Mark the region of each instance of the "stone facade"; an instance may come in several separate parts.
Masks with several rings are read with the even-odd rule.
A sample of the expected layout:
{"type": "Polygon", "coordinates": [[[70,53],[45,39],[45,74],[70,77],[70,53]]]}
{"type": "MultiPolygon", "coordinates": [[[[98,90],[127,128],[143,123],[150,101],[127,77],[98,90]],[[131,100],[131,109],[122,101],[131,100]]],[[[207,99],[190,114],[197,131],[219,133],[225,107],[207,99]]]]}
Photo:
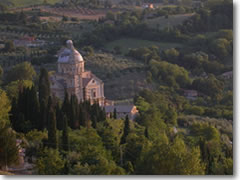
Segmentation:
{"type": "Polygon", "coordinates": [[[58,63],[57,72],[50,76],[50,84],[52,95],[57,97],[63,100],[64,99],[65,91],[70,95],[75,94],[80,102],[81,101],[90,100],[91,103],[98,102],[100,106],[105,106],[104,87],[104,83],[92,73],[89,71],[85,71],[84,65],[84,61],[80,53],[75,49],[71,40],[68,40],[66,48],[61,49],[58,55],[58,63]]]}

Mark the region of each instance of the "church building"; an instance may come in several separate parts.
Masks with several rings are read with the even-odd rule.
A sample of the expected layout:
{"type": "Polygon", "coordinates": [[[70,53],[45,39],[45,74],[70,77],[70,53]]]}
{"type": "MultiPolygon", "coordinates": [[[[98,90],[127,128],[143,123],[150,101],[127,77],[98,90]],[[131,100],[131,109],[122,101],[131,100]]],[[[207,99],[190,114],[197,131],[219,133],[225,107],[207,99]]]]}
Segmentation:
{"type": "Polygon", "coordinates": [[[67,47],[60,50],[58,57],[57,72],[50,76],[50,86],[52,95],[57,97],[63,100],[64,99],[65,91],[70,95],[75,94],[79,101],[90,100],[91,103],[98,102],[100,106],[104,106],[106,101],[104,95],[104,83],[92,73],[89,71],[85,71],[83,58],[79,52],[74,48],[72,40],[66,41],[67,47]]]}

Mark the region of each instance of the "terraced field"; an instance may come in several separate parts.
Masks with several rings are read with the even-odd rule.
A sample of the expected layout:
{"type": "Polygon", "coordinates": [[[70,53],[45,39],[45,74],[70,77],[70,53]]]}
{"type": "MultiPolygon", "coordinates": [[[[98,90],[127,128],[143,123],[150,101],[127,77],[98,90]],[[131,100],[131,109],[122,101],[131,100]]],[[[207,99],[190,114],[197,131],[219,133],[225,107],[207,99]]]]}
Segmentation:
{"type": "MultiPolygon", "coordinates": [[[[43,4],[44,2],[44,0],[6,0],[11,3],[16,7],[22,7],[26,6],[35,5],[43,4]]],[[[49,4],[53,4],[58,3],[64,1],[62,0],[47,0],[46,2],[49,4]]]]}
{"type": "Polygon", "coordinates": [[[50,13],[50,14],[61,17],[64,16],[77,18],[83,20],[97,20],[100,18],[105,16],[108,10],[102,9],[96,9],[96,10],[84,8],[79,6],[73,7],[52,7],[40,5],[38,6],[33,7],[35,8],[30,7],[22,8],[15,8],[11,10],[15,12],[28,11],[28,12],[34,10],[32,9],[37,9],[41,11],[42,12],[50,13]]]}

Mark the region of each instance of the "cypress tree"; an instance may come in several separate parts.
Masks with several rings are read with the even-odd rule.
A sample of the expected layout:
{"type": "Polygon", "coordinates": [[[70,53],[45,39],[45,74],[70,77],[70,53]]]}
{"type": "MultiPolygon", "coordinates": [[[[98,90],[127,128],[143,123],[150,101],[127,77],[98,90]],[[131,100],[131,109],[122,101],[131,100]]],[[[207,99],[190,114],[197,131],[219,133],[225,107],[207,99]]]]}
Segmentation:
{"type": "Polygon", "coordinates": [[[25,118],[20,118],[22,122],[20,123],[25,124],[25,126],[24,131],[28,131],[35,128],[40,129],[39,126],[39,115],[40,109],[36,90],[34,86],[31,88],[24,88],[20,91],[19,92],[18,100],[14,99],[13,98],[12,105],[12,114],[10,117],[12,123],[15,130],[18,131],[23,131],[23,130],[19,124],[19,119],[21,113],[24,117],[25,118]]]}
{"type": "Polygon", "coordinates": [[[80,119],[81,117],[82,126],[90,128],[91,124],[89,113],[83,108],[81,110],[80,119]]]}
{"type": "Polygon", "coordinates": [[[67,116],[68,120],[68,124],[70,124],[70,121],[69,123],[71,116],[71,105],[69,99],[68,93],[66,91],[65,94],[64,100],[62,106],[62,112],[67,116]]]}
{"type": "Polygon", "coordinates": [[[78,115],[80,126],[84,126],[84,117],[82,104],[80,104],[79,107],[79,115],[78,115]]]}
{"type": "Polygon", "coordinates": [[[70,110],[70,126],[72,129],[76,129],[79,128],[80,124],[79,126],[78,115],[78,100],[76,96],[74,95],[71,96],[71,100],[70,102],[71,106],[69,110],[70,110]]]}
{"type": "Polygon", "coordinates": [[[59,130],[63,130],[64,122],[63,123],[63,118],[64,114],[61,110],[60,104],[58,103],[56,107],[56,115],[57,129],[59,130]]]}
{"type": "Polygon", "coordinates": [[[145,137],[148,138],[149,138],[149,134],[148,129],[146,126],[144,133],[145,137]]]}
{"type": "Polygon", "coordinates": [[[69,151],[69,144],[68,129],[68,123],[67,123],[68,121],[66,115],[64,115],[63,118],[64,126],[63,126],[62,141],[62,149],[65,151],[69,151]]]}
{"type": "Polygon", "coordinates": [[[117,113],[116,108],[114,108],[113,117],[115,119],[117,119],[117,113]]]}
{"type": "Polygon", "coordinates": [[[40,103],[42,101],[47,101],[50,95],[50,84],[47,70],[45,68],[41,68],[39,82],[39,99],[40,103]]]}
{"type": "Polygon", "coordinates": [[[48,99],[47,112],[47,127],[49,127],[50,120],[49,122],[50,118],[51,117],[49,117],[52,109],[54,112],[53,104],[51,96],[50,95],[48,99]]]}
{"type": "MultiPolygon", "coordinates": [[[[105,108],[99,110],[100,112],[98,118],[98,122],[103,121],[107,120],[106,119],[106,115],[105,108]]],[[[99,108],[100,108],[100,107],[99,106],[99,108]]]]}
{"type": "Polygon", "coordinates": [[[47,128],[47,116],[48,112],[47,107],[47,102],[46,100],[42,100],[40,103],[40,119],[39,124],[40,130],[44,130],[42,129],[47,128]]]}
{"type": "Polygon", "coordinates": [[[48,131],[48,146],[51,148],[57,149],[57,137],[56,122],[56,116],[54,111],[52,107],[51,107],[49,112],[48,119],[49,124],[48,131]]]}
{"type": "Polygon", "coordinates": [[[92,127],[96,129],[97,127],[97,119],[95,115],[92,120],[92,127]]]}
{"type": "Polygon", "coordinates": [[[93,122],[95,118],[96,121],[99,121],[99,111],[98,104],[94,103],[91,108],[91,119],[93,122]]]}
{"type": "Polygon", "coordinates": [[[40,111],[40,115],[39,128],[42,130],[47,127],[47,115],[48,111],[47,107],[48,103],[48,99],[50,95],[50,84],[47,70],[43,68],[41,68],[39,80],[38,87],[39,85],[39,95],[40,111]]]}
{"type": "Polygon", "coordinates": [[[13,98],[11,105],[10,118],[11,123],[14,130],[18,131],[17,126],[17,122],[18,124],[17,119],[19,113],[17,105],[17,101],[16,98],[13,98]]]}
{"type": "Polygon", "coordinates": [[[130,124],[129,120],[128,115],[125,117],[124,128],[123,136],[122,136],[120,144],[125,144],[126,143],[126,139],[130,131],[130,124]]]}
{"type": "Polygon", "coordinates": [[[29,105],[28,109],[30,112],[29,116],[29,120],[31,121],[32,128],[42,129],[40,127],[40,121],[39,123],[40,119],[39,120],[40,107],[39,102],[37,97],[37,93],[35,88],[34,86],[30,89],[29,100],[29,105]]]}

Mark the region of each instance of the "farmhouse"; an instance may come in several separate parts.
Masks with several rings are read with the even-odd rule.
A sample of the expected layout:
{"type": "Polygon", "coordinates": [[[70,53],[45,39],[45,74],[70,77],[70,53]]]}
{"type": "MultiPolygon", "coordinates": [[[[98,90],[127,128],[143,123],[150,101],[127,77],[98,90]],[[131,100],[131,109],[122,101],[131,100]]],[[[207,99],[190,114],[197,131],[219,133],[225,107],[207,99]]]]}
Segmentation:
{"type": "Polygon", "coordinates": [[[33,37],[29,37],[28,36],[18,39],[14,40],[13,42],[16,47],[40,47],[45,45],[46,44],[44,40],[37,40],[33,37]]]}
{"type": "Polygon", "coordinates": [[[221,75],[224,79],[232,79],[233,77],[233,71],[228,71],[230,72],[226,72],[221,75]]]}
{"type": "Polygon", "coordinates": [[[193,100],[197,99],[198,95],[198,91],[194,90],[184,90],[184,95],[187,99],[192,100],[193,100]]]}
{"type": "Polygon", "coordinates": [[[130,120],[134,120],[138,114],[138,110],[137,110],[136,106],[132,105],[117,105],[113,106],[105,106],[106,115],[109,117],[110,117],[110,115],[114,113],[114,109],[116,109],[117,119],[125,118],[128,114],[128,116],[130,120]]]}
{"type": "Polygon", "coordinates": [[[93,104],[94,102],[98,102],[100,106],[104,106],[107,102],[104,96],[104,83],[92,73],[89,71],[85,71],[84,66],[84,62],[83,58],[79,52],[75,49],[71,40],[67,40],[67,47],[60,50],[58,57],[58,67],[57,72],[50,77],[50,86],[52,93],[52,95],[64,100],[65,92],[66,92],[70,95],[76,95],[79,101],[83,101],[88,100],[93,104]]]}

